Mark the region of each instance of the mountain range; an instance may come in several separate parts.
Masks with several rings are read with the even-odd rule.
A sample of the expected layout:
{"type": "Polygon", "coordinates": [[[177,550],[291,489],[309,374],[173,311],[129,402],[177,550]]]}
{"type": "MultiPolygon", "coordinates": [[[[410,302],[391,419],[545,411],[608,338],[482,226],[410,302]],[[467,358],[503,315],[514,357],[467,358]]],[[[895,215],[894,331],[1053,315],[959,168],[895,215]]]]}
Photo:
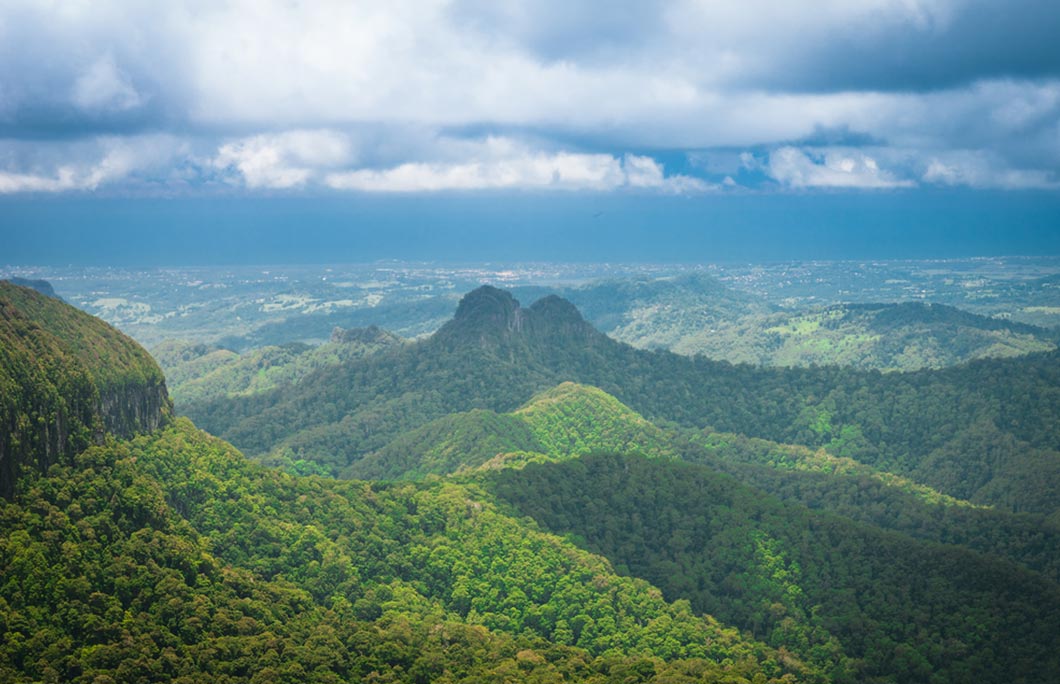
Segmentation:
{"type": "MultiPolygon", "coordinates": [[[[485,286],[463,297],[454,317],[429,338],[408,342],[374,331],[339,332],[319,351],[296,348],[259,376],[244,358],[221,355],[202,363],[242,379],[178,403],[173,418],[158,365],[130,339],[67,305],[17,286],[0,284],[3,464],[15,464],[0,510],[0,679],[7,681],[265,681],[1046,682],[1060,678],[1060,551],[1057,351],[978,361],[940,370],[884,374],[847,368],[761,368],[630,347],[597,331],[570,302],[551,294],[525,308],[508,292],[485,286]]],[[[173,348],[169,352],[191,364],[224,350],[173,348]]]]}

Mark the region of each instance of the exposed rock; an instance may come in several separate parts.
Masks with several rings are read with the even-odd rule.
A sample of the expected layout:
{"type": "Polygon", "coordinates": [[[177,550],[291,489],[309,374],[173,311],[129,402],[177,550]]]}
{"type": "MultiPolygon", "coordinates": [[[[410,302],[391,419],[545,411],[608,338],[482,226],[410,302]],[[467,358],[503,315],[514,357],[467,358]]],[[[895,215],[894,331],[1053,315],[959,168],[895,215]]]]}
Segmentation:
{"type": "Polygon", "coordinates": [[[134,341],[103,322],[60,301],[20,286],[0,281],[0,495],[10,499],[20,476],[27,468],[43,472],[58,462],[71,462],[75,455],[89,446],[102,442],[107,433],[122,437],[155,430],[170,416],[171,408],[162,372],[148,353],[134,341]]]}

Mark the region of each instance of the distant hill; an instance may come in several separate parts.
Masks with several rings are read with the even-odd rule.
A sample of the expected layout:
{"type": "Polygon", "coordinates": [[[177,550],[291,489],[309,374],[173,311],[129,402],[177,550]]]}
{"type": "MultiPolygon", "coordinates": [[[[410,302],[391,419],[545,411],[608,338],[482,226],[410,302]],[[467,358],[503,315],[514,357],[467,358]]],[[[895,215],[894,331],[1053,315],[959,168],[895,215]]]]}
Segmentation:
{"type": "Polygon", "coordinates": [[[0,426],[0,496],[11,497],[21,470],[29,468],[43,472],[53,464],[66,462],[90,444],[101,442],[107,432],[123,437],[157,428],[170,411],[162,371],[139,345],[109,325],[57,299],[28,288],[0,280],[0,426]]]}
{"type": "MultiPolygon", "coordinates": [[[[603,281],[578,287],[554,290],[574,303],[592,324],[612,337],[641,348],[662,348],[688,355],[700,354],[717,360],[773,366],[843,365],[866,369],[906,371],[955,365],[979,358],[1002,358],[1056,349],[1056,334],[1030,325],[970,313],[950,306],[915,302],[884,304],[847,304],[807,310],[786,310],[752,295],[734,290],[704,273],[662,279],[603,281]]],[[[524,288],[524,293],[541,295],[550,291],[546,288],[524,288]]]]}
{"type": "Polygon", "coordinates": [[[749,316],[711,329],[687,333],[669,345],[672,350],[684,354],[699,354],[732,362],[784,366],[797,366],[835,364],[858,368],[904,371],[951,366],[982,358],[1004,358],[1056,349],[1054,337],[1046,330],[1014,322],[977,315],[944,305],[909,302],[894,304],[849,304],[802,312],[779,312],[760,317],[749,316]]]}
{"type": "Polygon", "coordinates": [[[315,371],[382,351],[403,344],[400,337],[374,326],[366,328],[346,329],[334,328],[328,343],[315,347],[300,343],[261,347],[240,353],[213,345],[175,341],[164,342],[151,350],[165,372],[173,399],[179,405],[184,402],[204,401],[222,397],[245,396],[263,392],[294,382],[315,371]]]}
{"type": "Polygon", "coordinates": [[[540,460],[559,460],[596,452],[639,453],[662,457],[673,457],[674,451],[662,431],[609,395],[596,388],[566,382],[536,395],[525,405],[512,413],[500,414],[482,409],[449,415],[401,435],[385,447],[350,465],[343,473],[347,477],[363,479],[416,479],[428,474],[443,475],[483,468],[510,467],[540,460]]]}
{"type": "Polygon", "coordinates": [[[339,472],[408,431],[455,412],[486,409],[500,413],[512,412],[538,393],[566,380],[601,388],[649,420],[724,431],[825,450],[916,481],[955,497],[1017,511],[1056,512],[1060,483],[1060,399],[1050,388],[1060,386],[1060,365],[1055,352],[1001,360],[986,360],[943,370],[893,375],[839,368],[774,369],[732,366],[728,363],[632,348],[595,331],[569,302],[551,295],[525,308],[504,291],[484,286],[464,297],[454,318],[429,339],[313,373],[281,390],[185,405],[184,411],[201,424],[258,457],[275,456],[318,463],[329,472],[339,472]]]}
{"type": "Polygon", "coordinates": [[[377,306],[327,312],[299,313],[282,320],[264,323],[244,335],[224,337],[218,341],[218,345],[238,351],[242,351],[264,346],[281,346],[294,341],[303,341],[315,344],[329,339],[331,332],[337,327],[345,329],[379,326],[407,338],[428,334],[436,330],[449,319],[457,302],[456,296],[428,296],[417,300],[381,304],[377,306]]]}
{"type": "Polygon", "coordinates": [[[708,330],[721,324],[754,315],[763,315],[778,311],[777,307],[756,296],[734,290],[707,274],[690,274],[675,277],[643,279],[604,280],[576,287],[554,289],[540,288],[535,292],[533,288],[516,289],[514,293],[541,296],[552,292],[571,301],[594,326],[616,338],[643,347],[670,347],[675,340],[691,332],[708,330]]]}

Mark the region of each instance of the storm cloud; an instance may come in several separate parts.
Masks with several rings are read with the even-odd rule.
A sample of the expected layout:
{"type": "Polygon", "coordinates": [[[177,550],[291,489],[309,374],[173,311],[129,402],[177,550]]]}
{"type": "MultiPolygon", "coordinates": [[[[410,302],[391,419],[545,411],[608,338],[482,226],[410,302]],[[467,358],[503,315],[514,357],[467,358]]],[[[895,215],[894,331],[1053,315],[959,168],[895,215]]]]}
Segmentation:
{"type": "Polygon", "coordinates": [[[525,189],[603,192],[875,191],[937,186],[1056,189],[1060,181],[1060,5],[1040,0],[894,0],[718,3],[688,0],[661,3],[562,1],[498,3],[483,0],[295,3],[278,0],[148,3],[105,0],[60,3],[12,0],[0,6],[0,193],[119,192],[446,192],[525,189]]]}

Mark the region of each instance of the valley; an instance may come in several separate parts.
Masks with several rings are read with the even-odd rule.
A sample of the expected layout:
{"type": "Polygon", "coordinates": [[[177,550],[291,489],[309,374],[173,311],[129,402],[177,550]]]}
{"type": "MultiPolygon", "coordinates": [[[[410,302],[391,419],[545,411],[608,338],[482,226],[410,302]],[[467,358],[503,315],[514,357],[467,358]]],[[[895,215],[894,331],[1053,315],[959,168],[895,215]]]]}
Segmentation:
{"type": "MultiPolygon", "coordinates": [[[[47,443],[9,432],[2,453],[10,488],[0,511],[3,526],[0,673],[11,681],[96,679],[260,681],[298,677],[321,681],[540,681],[875,682],[1046,681],[1060,671],[1060,455],[1056,351],[1044,350],[895,374],[838,365],[787,368],[745,365],[631,346],[597,331],[574,303],[548,292],[526,307],[507,290],[481,286],[460,298],[455,314],[430,336],[408,340],[377,327],[335,329],[323,345],[294,342],[236,352],[216,344],[170,341],[155,347],[172,392],[142,423],[130,424],[125,402],[104,399],[118,377],[133,397],[159,382],[161,369],[130,339],[55,298],[0,283],[5,338],[40,341],[5,345],[1,378],[21,393],[3,405],[6,425],[31,425],[34,416],[87,429],[52,432],[47,443]],[[63,370],[83,387],[84,409],[65,400],[63,370]],[[111,356],[138,365],[118,374],[111,356]]],[[[941,309],[945,321],[965,326],[968,316],[941,309]]]]}

